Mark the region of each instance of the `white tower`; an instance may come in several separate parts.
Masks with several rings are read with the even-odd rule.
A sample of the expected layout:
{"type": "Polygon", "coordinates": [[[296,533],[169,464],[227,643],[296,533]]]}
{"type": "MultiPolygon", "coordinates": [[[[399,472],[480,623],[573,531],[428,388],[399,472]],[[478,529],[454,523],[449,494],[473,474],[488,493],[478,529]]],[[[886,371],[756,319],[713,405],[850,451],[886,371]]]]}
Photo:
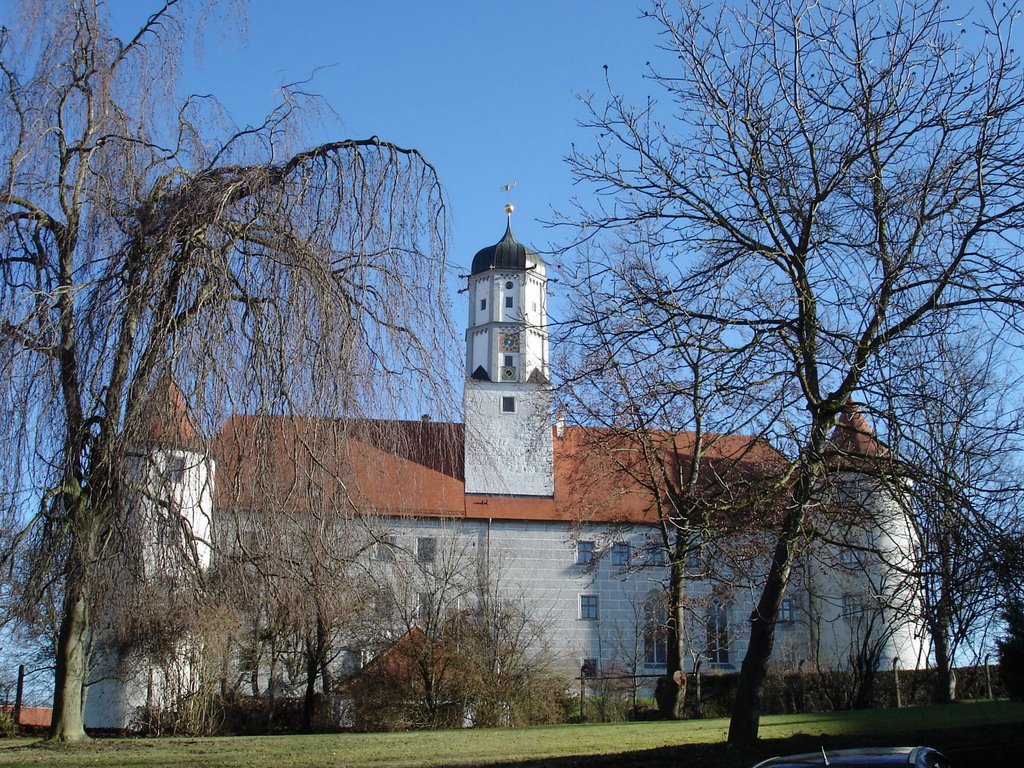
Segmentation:
{"type": "MultiPolygon", "coordinates": [[[[139,434],[137,462],[133,470],[140,489],[126,509],[124,522],[138,539],[127,573],[140,573],[143,579],[178,585],[187,590],[189,579],[211,565],[214,464],[190,417],[185,398],[176,383],[168,376],[156,384],[146,407],[146,417],[139,434]]],[[[188,695],[194,695],[199,686],[201,644],[189,635],[175,640],[176,652],[161,659],[152,658],[144,648],[125,648],[118,640],[118,628],[131,619],[113,607],[96,617],[98,628],[93,639],[93,653],[84,712],[85,726],[91,729],[135,730],[144,725],[151,714],[174,707],[188,695]]]]}
{"type": "Polygon", "coordinates": [[[466,336],[466,382],[464,392],[465,432],[465,492],[471,494],[552,496],[554,492],[550,419],[552,401],[548,363],[548,336],[546,326],[546,268],[538,254],[516,241],[511,230],[511,204],[505,207],[510,220],[503,238],[496,244],[480,250],[474,257],[468,283],[469,309],[466,336]]]}

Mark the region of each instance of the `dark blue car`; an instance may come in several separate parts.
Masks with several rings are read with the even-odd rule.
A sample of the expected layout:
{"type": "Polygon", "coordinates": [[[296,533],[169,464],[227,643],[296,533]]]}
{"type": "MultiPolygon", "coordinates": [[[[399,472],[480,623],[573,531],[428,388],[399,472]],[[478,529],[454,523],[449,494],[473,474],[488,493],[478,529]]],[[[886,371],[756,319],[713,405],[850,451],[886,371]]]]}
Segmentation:
{"type": "Polygon", "coordinates": [[[827,751],[823,749],[818,752],[771,758],[758,764],[753,768],[807,768],[811,766],[839,768],[857,767],[864,768],[952,768],[950,761],[937,751],[928,747],[888,747],[886,748],[867,748],[827,751]]]}

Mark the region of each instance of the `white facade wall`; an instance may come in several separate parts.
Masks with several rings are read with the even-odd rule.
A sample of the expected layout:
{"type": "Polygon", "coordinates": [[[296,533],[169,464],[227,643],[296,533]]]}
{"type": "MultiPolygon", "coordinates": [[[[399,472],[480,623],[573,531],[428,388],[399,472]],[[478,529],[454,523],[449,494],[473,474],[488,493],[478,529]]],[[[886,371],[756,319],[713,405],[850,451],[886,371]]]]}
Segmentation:
{"type": "MultiPolygon", "coordinates": [[[[596,660],[598,673],[615,672],[653,676],[641,682],[648,689],[654,685],[654,675],[665,673],[664,663],[647,663],[653,616],[645,611],[646,602],[663,598],[668,569],[654,560],[656,530],[634,525],[611,532],[606,525],[575,525],[547,521],[465,520],[435,521],[392,518],[386,522],[399,547],[414,549],[419,536],[455,537],[468,542],[464,550],[489,563],[488,571],[502,594],[521,596],[534,623],[541,628],[558,667],[568,676],[577,676],[584,659],[596,660]],[[630,567],[616,566],[612,548],[618,543],[630,545],[630,567]],[[581,617],[581,598],[585,596],[597,598],[597,619],[581,617]],[[593,542],[594,559],[588,566],[578,563],[580,542],[593,542]]],[[[756,563],[745,577],[720,572],[715,582],[705,578],[696,564],[687,580],[683,650],[688,672],[698,659],[703,674],[737,672],[745,654],[751,614],[760,594],[760,574],[756,563]],[[721,605],[726,625],[719,636],[727,642],[725,648],[709,648],[708,616],[716,605],[721,605]]],[[[845,612],[834,580],[825,590],[819,573],[811,581],[806,574],[817,566],[798,571],[787,593],[785,609],[777,624],[773,666],[782,669],[842,669],[849,665],[851,643],[865,627],[862,615],[845,612]]],[[[923,666],[916,623],[905,616],[902,622],[887,612],[882,630],[885,643],[883,669],[897,656],[902,670],[923,666]]]]}

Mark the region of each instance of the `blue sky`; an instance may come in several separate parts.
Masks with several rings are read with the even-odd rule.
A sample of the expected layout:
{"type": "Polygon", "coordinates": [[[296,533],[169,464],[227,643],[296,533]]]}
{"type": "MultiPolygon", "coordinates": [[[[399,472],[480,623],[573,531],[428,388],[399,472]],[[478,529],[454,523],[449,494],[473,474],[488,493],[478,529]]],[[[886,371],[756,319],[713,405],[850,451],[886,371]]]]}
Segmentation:
{"type": "MultiPolygon", "coordinates": [[[[283,84],[314,76],[311,89],[324,97],[337,114],[341,124],[310,132],[309,143],[373,135],[420,149],[438,169],[450,201],[452,261],[458,273],[465,273],[476,250],[499,240],[505,228],[503,184],[515,182],[513,227],[518,239],[541,251],[566,235],[542,226],[554,210],[567,211],[571,197],[584,191],[573,187],[563,159],[573,141],[584,144],[593,138],[576,124],[585,114],[577,96],[605,90],[605,64],[617,89],[638,95],[649,88],[642,78],[646,62],[656,54],[656,25],[640,19],[639,0],[522,0],[518,2],[384,0],[374,3],[345,0],[253,0],[248,3],[248,31],[240,37],[223,24],[211,27],[202,60],[187,62],[181,86],[187,92],[214,93],[240,124],[258,121],[273,105],[275,91],[283,84]]],[[[139,25],[155,4],[138,0],[112,0],[110,7],[117,33],[125,34],[139,25]]],[[[458,324],[464,316],[463,297],[452,295],[458,324]]]]}

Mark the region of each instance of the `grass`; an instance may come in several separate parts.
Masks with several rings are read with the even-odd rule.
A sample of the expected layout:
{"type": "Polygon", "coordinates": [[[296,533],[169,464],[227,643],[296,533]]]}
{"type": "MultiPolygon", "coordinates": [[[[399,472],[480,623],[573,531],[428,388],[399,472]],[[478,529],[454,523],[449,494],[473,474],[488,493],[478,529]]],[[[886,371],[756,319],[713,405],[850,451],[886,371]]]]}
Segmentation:
{"type": "MultiPolygon", "coordinates": [[[[956,765],[973,766],[971,750],[1007,740],[1024,741],[1024,704],[1003,701],[972,703],[898,710],[870,710],[851,712],[763,717],[761,729],[762,744],[747,752],[734,752],[723,747],[728,720],[576,725],[539,728],[443,731],[387,734],[346,734],[291,736],[135,739],[102,739],[79,745],[50,745],[36,738],[0,739],[0,766],[51,766],[55,768],[195,766],[226,768],[257,766],[276,768],[406,766],[653,766],[699,766],[703,768],[741,768],[766,755],[868,743],[914,743],[927,741],[953,754],[956,765]]],[[[987,756],[981,765],[1003,765],[987,756]]],[[[1017,758],[1004,765],[1018,765],[1017,758]]]]}

